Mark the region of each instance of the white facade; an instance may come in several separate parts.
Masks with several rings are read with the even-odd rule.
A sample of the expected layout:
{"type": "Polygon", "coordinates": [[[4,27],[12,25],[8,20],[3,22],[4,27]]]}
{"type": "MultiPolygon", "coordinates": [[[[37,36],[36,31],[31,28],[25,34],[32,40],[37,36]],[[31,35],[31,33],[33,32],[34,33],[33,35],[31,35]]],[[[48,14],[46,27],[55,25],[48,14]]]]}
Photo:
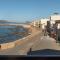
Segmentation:
{"type": "Polygon", "coordinates": [[[40,23],[40,21],[36,21],[38,20],[32,22],[32,24],[33,26],[38,27],[40,23]]]}
{"type": "Polygon", "coordinates": [[[32,24],[33,26],[38,27],[40,23],[42,28],[43,30],[46,25],[47,27],[47,21],[50,21],[51,27],[54,23],[55,25],[55,21],[60,20],[60,15],[51,15],[49,19],[47,18],[41,18],[43,19],[33,21],[32,24]]]}
{"type": "Polygon", "coordinates": [[[53,20],[50,21],[51,24],[55,24],[55,21],[53,20]]]}
{"type": "Polygon", "coordinates": [[[42,29],[45,29],[45,26],[47,26],[47,21],[49,21],[49,19],[45,18],[43,20],[43,18],[39,21],[41,21],[41,25],[42,29]]]}
{"type": "Polygon", "coordinates": [[[36,21],[33,21],[32,24],[34,26],[36,26],[36,21]]]}
{"type": "Polygon", "coordinates": [[[50,18],[50,23],[51,25],[55,24],[55,21],[60,20],[60,15],[51,15],[50,18]]]}
{"type": "Polygon", "coordinates": [[[49,19],[43,18],[45,19],[41,19],[41,24],[46,25],[47,25],[47,21],[49,21],[49,19]]]}
{"type": "Polygon", "coordinates": [[[58,24],[57,29],[60,29],[60,24],[58,24]]]}
{"type": "Polygon", "coordinates": [[[51,18],[51,20],[56,21],[56,20],[60,20],[60,15],[52,15],[51,18]]]}

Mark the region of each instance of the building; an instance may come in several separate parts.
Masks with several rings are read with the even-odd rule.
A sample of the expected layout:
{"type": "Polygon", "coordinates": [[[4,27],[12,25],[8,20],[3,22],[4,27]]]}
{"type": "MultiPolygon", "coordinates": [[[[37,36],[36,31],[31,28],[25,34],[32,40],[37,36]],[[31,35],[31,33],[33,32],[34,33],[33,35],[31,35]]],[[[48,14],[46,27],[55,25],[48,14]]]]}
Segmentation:
{"type": "Polygon", "coordinates": [[[60,15],[58,14],[53,14],[55,15],[51,15],[49,21],[48,20],[49,23],[47,25],[47,31],[49,31],[51,37],[53,37],[57,40],[59,40],[60,38],[60,15]],[[49,26],[49,24],[50,24],[50,25],[49,26]]]}
{"type": "Polygon", "coordinates": [[[36,20],[32,22],[32,25],[35,27],[40,27],[40,23],[41,25],[40,20],[36,20]]]}
{"type": "Polygon", "coordinates": [[[46,28],[44,27],[48,25],[47,24],[49,25],[47,22],[51,23],[50,24],[49,28],[50,27],[54,27],[53,26],[56,22],[56,21],[60,20],[60,15],[59,14],[56,14],[52,15],[50,17],[46,18],[40,18],[42,19],[32,21],[31,25],[35,27],[41,27],[42,29],[46,28]]]}
{"type": "Polygon", "coordinates": [[[50,16],[51,20],[56,21],[56,20],[60,20],[60,15],[52,15],[50,16]]]}
{"type": "Polygon", "coordinates": [[[39,21],[41,21],[41,25],[42,29],[46,28],[44,27],[47,26],[47,21],[49,21],[49,19],[45,18],[43,18],[39,21]]]}
{"type": "Polygon", "coordinates": [[[57,23],[55,22],[60,21],[60,15],[58,14],[53,14],[55,15],[51,15],[49,21],[50,23],[50,27],[52,27],[57,23]]]}
{"type": "Polygon", "coordinates": [[[51,25],[54,24],[55,24],[55,22],[60,20],[60,15],[59,14],[57,15],[55,14],[50,16],[50,21],[51,25]]]}
{"type": "Polygon", "coordinates": [[[49,21],[49,19],[45,18],[41,18],[43,19],[33,21],[32,24],[34,27],[41,27],[43,29],[46,25],[47,27],[47,21],[49,21]]]}

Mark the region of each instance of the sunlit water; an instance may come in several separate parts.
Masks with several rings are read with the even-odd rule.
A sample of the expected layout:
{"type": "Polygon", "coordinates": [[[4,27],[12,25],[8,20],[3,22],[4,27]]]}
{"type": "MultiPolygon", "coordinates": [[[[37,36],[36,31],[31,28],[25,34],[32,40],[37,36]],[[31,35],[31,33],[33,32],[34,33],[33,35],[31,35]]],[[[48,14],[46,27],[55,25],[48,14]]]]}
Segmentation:
{"type": "Polygon", "coordinates": [[[21,34],[12,34],[14,31],[14,33],[18,32],[18,33],[27,31],[26,30],[26,29],[19,27],[20,28],[16,28],[16,26],[0,26],[0,44],[3,43],[12,42],[10,41],[15,41],[15,40],[25,37],[21,34]]]}

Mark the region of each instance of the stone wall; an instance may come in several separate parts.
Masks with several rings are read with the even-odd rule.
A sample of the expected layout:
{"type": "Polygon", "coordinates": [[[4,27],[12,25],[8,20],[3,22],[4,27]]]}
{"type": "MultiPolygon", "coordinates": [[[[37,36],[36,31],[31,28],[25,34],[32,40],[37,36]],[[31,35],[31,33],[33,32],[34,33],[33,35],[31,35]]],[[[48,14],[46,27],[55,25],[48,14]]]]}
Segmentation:
{"type": "Polygon", "coordinates": [[[12,48],[15,46],[15,42],[10,42],[8,43],[4,43],[0,45],[1,47],[0,46],[1,50],[5,49],[12,48]]]}
{"type": "Polygon", "coordinates": [[[31,40],[35,35],[39,33],[39,30],[37,33],[37,29],[31,27],[30,30],[32,32],[30,36],[29,34],[28,36],[21,39],[19,39],[15,41],[7,43],[0,44],[0,50],[2,50],[15,47],[16,45],[20,45],[25,43],[27,41],[31,40]]]}
{"type": "Polygon", "coordinates": [[[28,41],[32,39],[39,33],[41,32],[39,31],[37,32],[36,32],[28,36],[21,39],[15,41],[15,45],[19,45],[23,44],[28,41]]]}

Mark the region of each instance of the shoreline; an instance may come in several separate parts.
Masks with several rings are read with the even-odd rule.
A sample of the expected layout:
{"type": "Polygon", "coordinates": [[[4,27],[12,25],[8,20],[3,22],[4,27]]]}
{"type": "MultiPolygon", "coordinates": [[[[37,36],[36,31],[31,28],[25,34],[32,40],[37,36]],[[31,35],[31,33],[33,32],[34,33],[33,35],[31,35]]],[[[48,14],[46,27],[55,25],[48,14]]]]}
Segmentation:
{"type": "Polygon", "coordinates": [[[12,48],[15,47],[16,45],[20,45],[32,38],[33,36],[36,35],[37,32],[36,32],[37,30],[36,29],[34,30],[34,28],[33,29],[31,29],[31,34],[22,38],[12,42],[9,42],[9,43],[3,43],[3,44],[0,44],[0,50],[9,49],[9,48],[12,48]],[[33,30],[33,31],[32,31],[33,30]]]}

